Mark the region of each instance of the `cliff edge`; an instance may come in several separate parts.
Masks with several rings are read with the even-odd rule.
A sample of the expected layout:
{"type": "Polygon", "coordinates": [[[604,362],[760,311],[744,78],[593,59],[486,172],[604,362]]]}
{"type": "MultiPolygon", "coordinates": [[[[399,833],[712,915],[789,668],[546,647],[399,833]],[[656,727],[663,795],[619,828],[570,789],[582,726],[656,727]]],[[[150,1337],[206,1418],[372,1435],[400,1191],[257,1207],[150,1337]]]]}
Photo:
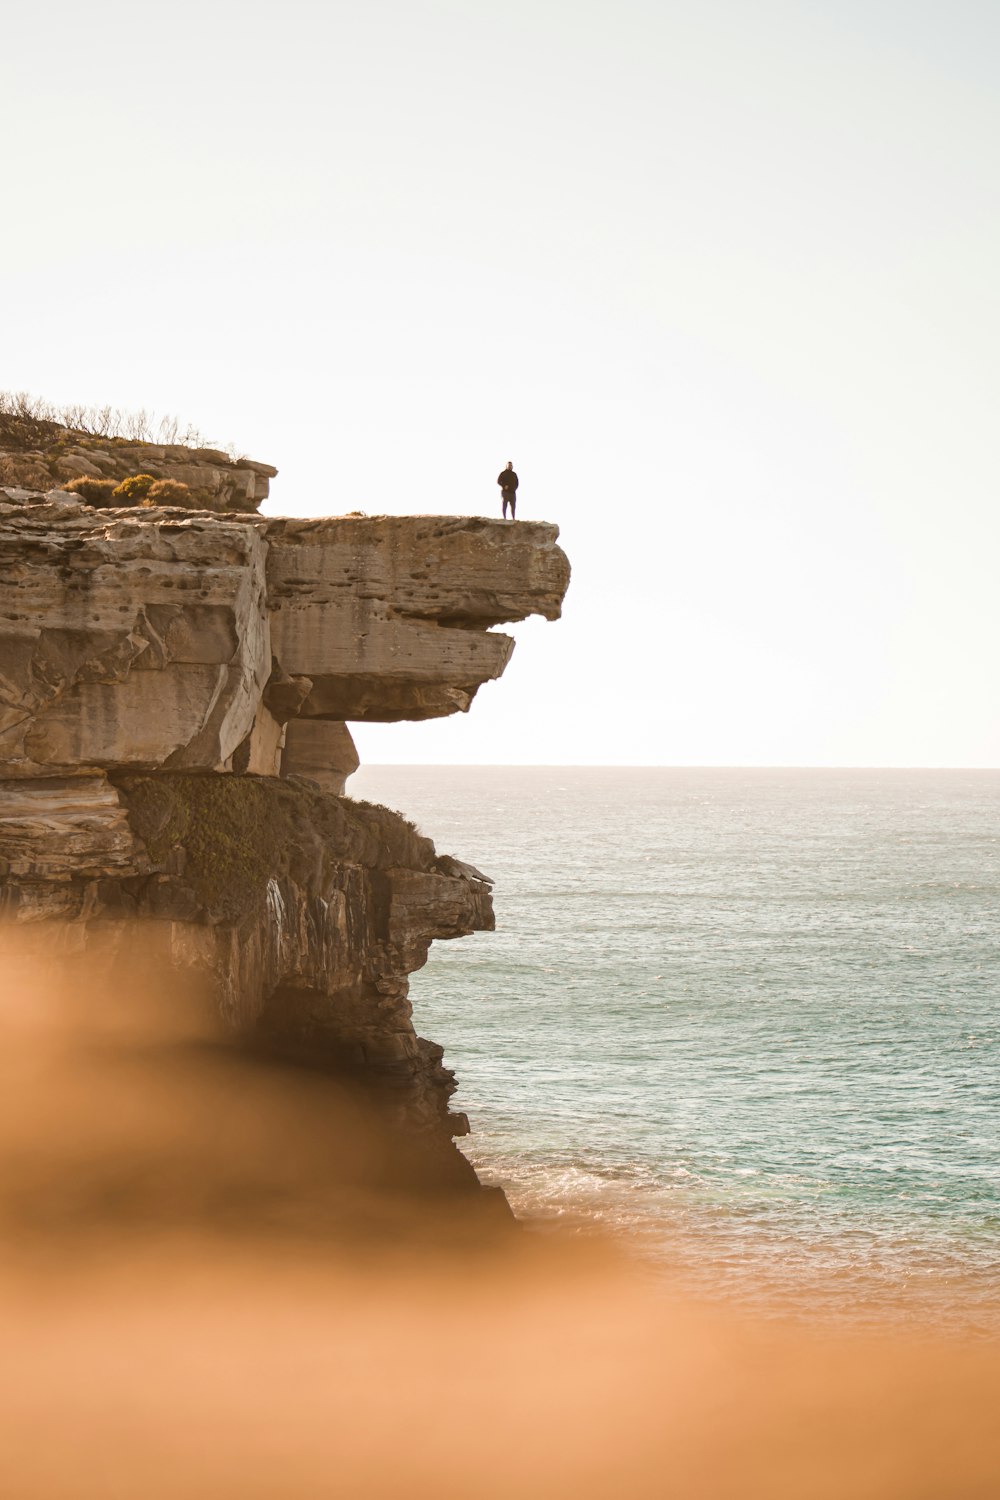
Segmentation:
{"type": "Polygon", "coordinates": [[[471,866],[442,855],[399,814],[344,797],[345,780],[358,765],[348,721],[420,719],[467,710],[480,684],[503,673],[514,643],[492,627],[534,614],[557,619],[570,574],[553,525],[432,516],[272,519],[253,513],[145,505],[98,508],[65,491],[0,487],[0,914],[24,947],[64,964],[79,956],[103,966],[110,985],[138,957],[197,985],[233,1035],[261,1049],[364,1084],[455,1186],[475,1186],[474,1174],[450,1142],[468,1123],[447,1108],[455,1083],[438,1046],[416,1035],[408,995],[408,975],[425,963],[430,942],[493,927],[490,881],[471,866]]]}

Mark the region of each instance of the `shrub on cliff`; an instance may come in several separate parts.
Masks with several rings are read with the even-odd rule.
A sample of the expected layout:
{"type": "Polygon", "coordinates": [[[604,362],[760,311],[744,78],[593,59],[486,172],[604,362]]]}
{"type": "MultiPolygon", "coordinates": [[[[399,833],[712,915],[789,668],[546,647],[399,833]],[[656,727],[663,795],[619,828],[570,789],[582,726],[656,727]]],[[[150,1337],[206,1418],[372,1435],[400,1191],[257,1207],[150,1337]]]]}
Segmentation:
{"type": "Polygon", "coordinates": [[[62,489],[76,495],[87,504],[100,508],[113,507],[116,503],[117,487],[115,479],[104,479],[87,476],[79,476],[64,483],[62,489]]]}
{"type": "Polygon", "coordinates": [[[114,496],[122,505],[135,505],[143,501],[157,481],[153,475],[143,473],[129,476],[121,481],[113,491],[114,496]]]}
{"type": "Polygon", "coordinates": [[[191,508],[196,504],[188,484],[172,479],[160,479],[151,485],[141,502],[142,506],[174,506],[191,508]]]}

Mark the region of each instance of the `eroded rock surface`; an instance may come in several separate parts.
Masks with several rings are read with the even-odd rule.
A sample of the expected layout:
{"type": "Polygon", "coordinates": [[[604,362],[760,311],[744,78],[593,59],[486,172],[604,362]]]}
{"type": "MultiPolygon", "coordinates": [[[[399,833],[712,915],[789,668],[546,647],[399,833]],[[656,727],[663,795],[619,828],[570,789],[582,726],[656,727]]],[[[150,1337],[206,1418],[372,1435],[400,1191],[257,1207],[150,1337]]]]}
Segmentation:
{"type": "Polygon", "coordinates": [[[148,872],[150,865],[142,846],[138,843],[116,790],[103,775],[0,782],[0,880],[7,910],[33,922],[41,917],[67,916],[74,921],[81,916],[97,896],[89,891],[91,882],[148,872]]]}
{"type": "Polygon", "coordinates": [[[514,643],[491,627],[532,613],[557,618],[570,573],[553,525],[447,517],[346,517],[302,521],[151,507],[97,510],[62,492],[0,488],[0,914],[40,950],[115,961],[140,952],[168,973],[196,977],[233,1030],[275,1052],[375,1082],[410,1129],[430,1141],[457,1184],[475,1180],[450,1140],[468,1126],[447,1107],[455,1083],[438,1046],[417,1036],[411,1017],[407,977],[425,962],[430,942],[493,927],[490,882],[474,866],[436,852],[400,815],[340,796],[358,762],[347,720],[420,719],[467,709],[481,683],[502,673],[514,643]]]}
{"type": "Polygon", "coordinates": [[[255,512],[268,494],[269,482],[278,472],[273,466],[210,448],[128,441],[120,438],[96,436],[49,421],[26,422],[9,417],[0,417],[0,485],[44,491],[72,479],[83,477],[121,480],[140,473],[150,474],[156,479],[170,479],[189,485],[193,503],[202,508],[218,512],[255,512]]]}
{"type": "Polygon", "coordinates": [[[433,844],[396,813],[275,779],[161,773],[155,776],[84,777],[0,785],[0,911],[47,950],[55,942],[65,954],[122,958],[133,950],[207,986],[218,1012],[243,1036],[264,1035],[272,1047],[357,1074],[367,1073],[398,1096],[398,1105],[416,1127],[446,1139],[453,1131],[447,1108],[455,1079],[442,1064],[442,1048],[416,1036],[408,994],[408,975],[425,963],[431,941],[494,927],[488,882],[479,873],[436,855],[433,844]]]}
{"type": "Polygon", "coordinates": [[[282,773],[287,776],[300,775],[315,781],[322,790],[342,795],[346,788],[346,781],[359,767],[359,757],[347,724],[337,721],[297,718],[286,725],[286,737],[281,759],[282,773]]]}
{"type": "Polygon", "coordinates": [[[161,513],[105,512],[55,500],[47,504],[0,507],[0,770],[6,777],[43,775],[117,766],[221,768],[251,732],[272,666],[265,591],[265,543],[255,528],[221,519],[161,513]]]}
{"type": "Polygon", "coordinates": [[[268,521],[268,597],[274,651],[288,672],[306,674],[314,685],[302,709],[303,716],[355,720],[425,719],[467,709],[481,683],[501,675],[513,651],[513,641],[489,627],[535,614],[557,619],[569,579],[568,560],[556,544],[559,528],[543,523],[507,523],[467,517],[409,516],[268,521]]]}
{"type": "MultiPolygon", "coordinates": [[[[447,517],[331,518],[310,522],[214,515],[156,508],[96,510],[59,492],[40,495],[0,489],[0,768],[8,778],[127,766],[278,772],[288,721],[299,718],[331,721],[421,719],[467,710],[480,684],[501,674],[513,651],[512,639],[489,628],[498,621],[558,616],[570,573],[553,525],[447,517]]],[[[339,750],[329,766],[331,787],[346,770],[339,750]]]]}

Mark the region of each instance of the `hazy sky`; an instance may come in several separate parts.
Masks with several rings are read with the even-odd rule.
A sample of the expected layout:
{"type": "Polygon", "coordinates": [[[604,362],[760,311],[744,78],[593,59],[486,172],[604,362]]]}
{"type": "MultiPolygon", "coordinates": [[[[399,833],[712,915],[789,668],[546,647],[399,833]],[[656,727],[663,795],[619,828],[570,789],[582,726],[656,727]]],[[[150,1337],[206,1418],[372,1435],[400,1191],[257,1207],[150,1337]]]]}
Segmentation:
{"type": "Polygon", "coordinates": [[[362,727],[356,737],[367,760],[685,764],[1000,765],[1000,602],[1000,233],[1000,5],[969,0],[440,0],[142,5],[99,1],[5,8],[1,102],[5,207],[0,385],[75,401],[169,410],[281,469],[268,510],[293,514],[428,511],[499,514],[498,469],[511,457],[521,476],[520,513],[559,522],[575,574],[562,623],[516,626],[520,645],[504,679],[483,689],[469,715],[428,724],[362,727]]]}

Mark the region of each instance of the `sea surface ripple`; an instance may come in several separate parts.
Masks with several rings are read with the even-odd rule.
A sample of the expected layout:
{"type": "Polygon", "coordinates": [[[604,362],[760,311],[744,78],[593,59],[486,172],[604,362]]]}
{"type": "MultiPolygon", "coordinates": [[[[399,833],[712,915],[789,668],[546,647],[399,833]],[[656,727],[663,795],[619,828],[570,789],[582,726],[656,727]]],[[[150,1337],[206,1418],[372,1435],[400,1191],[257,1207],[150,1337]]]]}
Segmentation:
{"type": "Polygon", "coordinates": [[[904,1312],[993,1322],[1000,1280],[1000,772],[428,767],[369,766],[352,779],[351,793],[399,807],[445,850],[494,876],[498,932],[433,946],[430,962],[411,981],[417,1027],[444,1045],[475,1133],[465,1145],[484,1179],[502,1184],[519,1215],[624,1231],[653,1259],[708,1295],[807,1297],[810,1307],[860,1307],[875,1291],[904,1312]]]}

